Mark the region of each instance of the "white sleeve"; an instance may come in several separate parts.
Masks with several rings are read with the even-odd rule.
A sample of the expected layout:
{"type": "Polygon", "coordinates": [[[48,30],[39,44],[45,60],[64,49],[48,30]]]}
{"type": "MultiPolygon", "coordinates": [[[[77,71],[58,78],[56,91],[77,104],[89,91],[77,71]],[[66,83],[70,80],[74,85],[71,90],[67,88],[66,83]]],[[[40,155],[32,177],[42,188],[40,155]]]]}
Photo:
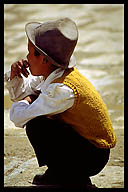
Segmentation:
{"type": "Polygon", "coordinates": [[[74,94],[72,89],[71,89],[67,86],[63,84],[55,83],[51,84],[50,84],[46,90],[40,94],[38,98],[31,104],[24,100],[17,102],[13,103],[11,107],[10,114],[10,120],[14,122],[15,126],[20,127],[24,127],[27,122],[32,119],[38,116],[45,115],[53,115],[64,112],[66,110],[72,107],[74,102],[74,94]]]}
{"type": "Polygon", "coordinates": [[[41,83],[41,79],[40,75],[39,77],[32,76],[31,73],[26,79],[23,75],[22,78],[16,77],[18,76],[14,77],[11,81],[10,78],[10,71],[8,71],[4,76],[4,80],[6,84],[6,88],[8,89],[10,97],[11,100],[15,102],[15,101],[19,101],[23,99],[25,97],[32,94],[35,95],[37,95],[35,87],[39,84],[41,83]]]}

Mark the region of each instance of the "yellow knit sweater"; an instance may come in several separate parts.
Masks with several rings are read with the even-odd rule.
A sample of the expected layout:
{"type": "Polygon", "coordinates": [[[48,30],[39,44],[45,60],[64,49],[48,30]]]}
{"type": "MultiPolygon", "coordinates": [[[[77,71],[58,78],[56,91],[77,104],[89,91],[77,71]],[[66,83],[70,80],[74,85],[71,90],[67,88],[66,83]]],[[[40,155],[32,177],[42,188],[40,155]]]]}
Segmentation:
{"type": "Polygon", "coordinates": [[[90,82],[82,75],[79,72],[76,68],[72,68],[65,71],[62,77],[55,80],[53,82],[63,83],[68,86],[74,91],[75,97],[75,101],[73,106],[69,109],[62,113],[55,115],[54,118],[60,119],[69,124],[82,136],[87,139],[97,147],[100,148],[111,148],[115,146],[116,142],[116,136],[113,130],[111,121],[108,113],[107,108],[98,92],[96,90],[90,82]]]}

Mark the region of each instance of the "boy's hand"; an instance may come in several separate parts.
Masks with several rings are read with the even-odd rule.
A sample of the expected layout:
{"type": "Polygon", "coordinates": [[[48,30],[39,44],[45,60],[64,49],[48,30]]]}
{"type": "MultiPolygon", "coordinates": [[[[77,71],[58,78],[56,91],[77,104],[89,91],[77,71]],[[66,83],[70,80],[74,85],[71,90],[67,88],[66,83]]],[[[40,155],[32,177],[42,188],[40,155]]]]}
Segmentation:
{"type": "Polygon", "coordinates": [[[24,59],[20,60],[16,62],[11,65],[11,71],[10,80],[11,80],[16,76],[21,77],[21,73],[22,74],[26,77],[28,77],[29,73],[27,69],[25,68],[29,67],[29,62],[28,64],[27,60],[22,60],[24,59]]]}

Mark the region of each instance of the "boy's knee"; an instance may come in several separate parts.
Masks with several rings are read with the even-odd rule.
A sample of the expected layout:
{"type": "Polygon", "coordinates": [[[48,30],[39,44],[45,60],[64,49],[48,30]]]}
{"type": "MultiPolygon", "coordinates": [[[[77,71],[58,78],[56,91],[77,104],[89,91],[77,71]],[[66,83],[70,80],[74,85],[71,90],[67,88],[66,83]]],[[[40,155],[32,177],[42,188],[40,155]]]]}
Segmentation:
{"type": "Polygon", "coordinates": [[[38,117],[32,119],[26,123],[26,131],[27,135],[32,132],[37,130],[40,125],[41,127],[41,121],[43,121],[43,117],[42,116],[38,116],[38,117]]]}
{"type": "Polygon", "coordinates": [[[32,119],[26,123],[26,127],[33,126],[35,126],[36,124],[36,126],[41,124],[38,123],[43,122],[46,120],[46,116],[38,116],[32,119]]]}
{"type": "Polygon", "coordinates": [[[39,129],[41,133],[43,130],[45,132],[46,127],[49,127],[50,124],[51,126],[53,122],[51,123],[50,119],[49,119],[45,116],[37,116],[37,117],[32,119],[26,123],[26,130],[27,136],[28,134],[34,132],[32,133],[36,132],[34,133],[38,132],[39,129]]]}

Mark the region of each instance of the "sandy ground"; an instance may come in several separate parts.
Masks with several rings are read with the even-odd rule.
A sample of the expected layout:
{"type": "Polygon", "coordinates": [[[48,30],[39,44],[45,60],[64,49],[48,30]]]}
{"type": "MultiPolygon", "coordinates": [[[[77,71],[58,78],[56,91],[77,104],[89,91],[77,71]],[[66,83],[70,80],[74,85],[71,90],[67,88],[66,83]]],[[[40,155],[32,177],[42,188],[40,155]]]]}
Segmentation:
{"type": "MultiPolygon", "coordinates": [[[[39,168],[38,165],[33,149],[27,137],[24,129],[5,129],[4,136],[4,148],[5,146],[4,153],[4,185],[5,187],[14,186],[35,186],[33,185],[32,185],[32,181],[35,174],[39,173],[46,170],[47,168],[46,166],[39,168]]],[[[124,186],[124,142],[123,137],[124,139],[124,134],[123,129],[118,129],[116,130],[115,130],[118,140],[118,142],[115,148],[111,150],[110,160],[109,161],[107,165],[98,175],[91,177],[92,183],[93,183],[99,188],[123,188],[124,186]]]]}

